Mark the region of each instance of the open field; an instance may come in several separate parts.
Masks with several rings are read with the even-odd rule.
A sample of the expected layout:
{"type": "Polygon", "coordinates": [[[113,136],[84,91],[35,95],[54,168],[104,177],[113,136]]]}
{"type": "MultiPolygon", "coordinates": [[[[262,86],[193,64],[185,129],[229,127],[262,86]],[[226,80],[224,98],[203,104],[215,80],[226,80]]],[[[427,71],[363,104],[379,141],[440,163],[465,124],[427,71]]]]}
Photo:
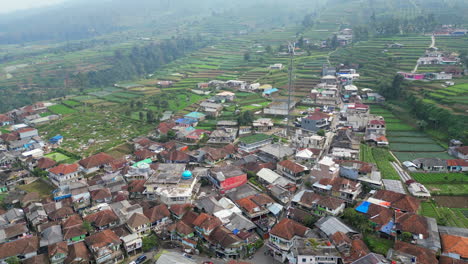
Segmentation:
{"type": "Polygon", "coordinates": [[[71,158],[61,153],[57,152],[52,152],[47,154],[46,153],[45,157],[49,158],[57,162],[58,163],[65,161],[72,159],[71,158]]]}
{"type": "Polygon", "coordinates": [[[31,183],[26,185],[22,185],[17,188],[19,188],[27,192],[35,192],[39,193],[40,196],[44,197],[48,197],[54,189],[53,186],[52,186],[45,182],[41,179],[39,179],[31,183]]]}
{"type": "Polygon", "coordinates": [[[466,216],[468,209],[458,208],[452,208],[439,206],[435,203],[431,202],[422,202],[421,207],[420,214],[424,216],[431,217],[436,219],[439,225],[445,225],[464,228],[468,228],[468,219],[466,216]]]}
{"type": "Polygon", "coordinates": [[[459,183],[457,184],[425,184],[425,185],[431,193],[433,195],[464,195],[468,194],[468,184],[465,184],[459,183]]]}
{"type": "Polygon", "coordinates": [[[72,114],[76,112],[77,111],[73,109],[65,106],[65,105],[64,105],[59,104],[55,105],[48,107],[49,111],[53,112],[54,114],[58,114],[65,115],[72,114]]]}

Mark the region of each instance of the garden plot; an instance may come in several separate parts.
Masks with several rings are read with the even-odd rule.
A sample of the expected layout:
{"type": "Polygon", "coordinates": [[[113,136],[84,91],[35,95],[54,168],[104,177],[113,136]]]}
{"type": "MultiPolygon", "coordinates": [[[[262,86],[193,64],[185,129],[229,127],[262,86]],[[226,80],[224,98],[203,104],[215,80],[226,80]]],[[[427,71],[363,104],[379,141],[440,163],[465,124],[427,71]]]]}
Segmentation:
{"type": "Polygon", "coordinates": [[[415,180],[419,182],[424,184],[428,183],[437,184],[454,184],[458,183],[463,184],[468,183],[468,175],[461,173],[411,173],[411,177],[415,180]]]}
{"type": "Polygon", "coordinates": [[[53,105],[48,107],[48,110],[53,113],[56,114],[65,115],[72,114],[76,112],[77,111],[73,109],[61,104],[56,104],[58,105],[53,105]]]}

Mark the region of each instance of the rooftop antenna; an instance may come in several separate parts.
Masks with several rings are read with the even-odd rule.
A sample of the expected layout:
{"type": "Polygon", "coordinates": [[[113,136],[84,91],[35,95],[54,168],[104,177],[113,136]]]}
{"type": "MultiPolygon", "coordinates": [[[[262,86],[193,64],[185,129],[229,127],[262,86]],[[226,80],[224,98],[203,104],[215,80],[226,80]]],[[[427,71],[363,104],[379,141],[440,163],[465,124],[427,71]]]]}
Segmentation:
{"type": "Polygon", "coordinates": [[[290,112],[291,106],[291,95],[293,87],[293,60],[295,53],[295,42],[291,43],[292,42],[288,42],[288,51],[290,58],[289,70],[288,75],[288,96],[287,123],[287,127],[286,136],[287,138],[290,134],[290,124],[291,116],[290,112]]]}

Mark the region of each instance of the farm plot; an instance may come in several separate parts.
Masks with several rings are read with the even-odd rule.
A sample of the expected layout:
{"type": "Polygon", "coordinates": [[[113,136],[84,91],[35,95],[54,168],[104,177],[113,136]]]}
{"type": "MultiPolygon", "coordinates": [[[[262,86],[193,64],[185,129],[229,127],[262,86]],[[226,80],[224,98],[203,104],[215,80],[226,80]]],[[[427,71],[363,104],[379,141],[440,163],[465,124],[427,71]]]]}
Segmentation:
{"type": "Polygon", "coordinates": [[[411,173],[411,177],[417,181],[424,184],[428,183],[429,184],[442,184],[453,183],[451,184],[459,183],[463,184],[464,183],[468,183],[468,175],[463,173],[411,173]]]}
{"type": "Polygon", "coordinates": [[[400,178],[398,174],[391,164],[390,162],[395,160],[394,159],[391,155],[387,149],[381,148],[372,148],[372,154],[377,166],[380,171],[382,175],[382,178],[387,179],[400,180],[400,178]]]}
{"type": "Polygon", "coordinates": [[[468,194],[468,184],[425,184],[425,185],[431,193],[433,195],[464,195],[468,194]]]}
{"type": "Polygon", "coordinates": [[[80,104],[82,103],[72,100],[66,100],[61,102],[63,103],[62,104],[66,105],[66,106],[74,108],[72,107],[74,107],[82,105],[80,104]]]}
{"type": "Polygon", "coordinates": [[[406,143],[391,143],[389,148],[393,151],[410,152],[437,152],[444,151],[446,150],[442,147],[436,144],[426,144],[422,143],[418,144],[406,143]]]}
{"type": "Polygon", "coordinates": [[[438,224],[441,225],[451,226],[463,228],[468,228],[468,219],[466,216],[467,209],[459,208],[452,208],[439,206],[432,202],[421,202],[421,209],[420,214],[424,216],[431,217],[436,219],[438,224]]]}
{"type": "Polygon", "coordinates": [[[64,115],[72,114],[76,112],[77,111],[73,109],[61,104],[56,104],[58,105],[53,105],[49,107],[48,108],[49,111],[55,114],[59,114],[64,115]]]}
{"type": "Polygon", "coordinates": [[[411,161],[418,158],[432,158],[449,159],[453,159],[453,157],[449,155],[445,152],[402,152],[392,151],[393,154],[401,161],[411,161]]]}
{"type": "Polygon", "coordinates": [[[72,159],[64,154],[57,152],[51,152],[44,156],[51,159],[59,163],[62,162],[72,159]]]}

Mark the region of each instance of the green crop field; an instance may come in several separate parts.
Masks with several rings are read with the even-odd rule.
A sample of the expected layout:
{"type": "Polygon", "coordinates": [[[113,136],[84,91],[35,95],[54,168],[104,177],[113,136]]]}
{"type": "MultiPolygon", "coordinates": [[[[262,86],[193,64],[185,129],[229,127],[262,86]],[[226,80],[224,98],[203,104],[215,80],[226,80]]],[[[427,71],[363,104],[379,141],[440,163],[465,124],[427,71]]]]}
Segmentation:
{"type": "Polygon", "coordinates": [[[436,203],[432,202],[422,202],[421,207],[420,214],[427,217],[431,217],[436,219],[438,224],[441,225],[451,226],[463,228],[468,228],[468,217],[466,217],[466,212],[468,212],[468,209],[458,208],[439,207],[436,203]]]}
{"type": "Polygon", "coordinates": [[[66,100],[61,102],[67,106],[72,107],[80,106],[81,104],[82,103],[72,100],[66,100]]]}
{"type": "Polygon", "coordinates": [[[431,193],[433,195],[464,195],[468,193],[468,184],[425,184],[425,185],[431,193]]]}
{"type": "Polygon", "coordinates": [[[444,151],[446,150],[442,147],[436,144],[426,144],[420,143],[422,144],[402,143],[391,143],[389,148],[393,151],[412,152],[439,152],[444,151]]]}
{"type": "Polygon", "coordinates": [[[418,158],[432,158],[449,159],[453,159],[453,157],[449,155],[445,152],[402,152],[392,151],[392,152],[401,162],[406,161],[411,161],[418,158]]]}
{"type": "Polygon", "coordinates": [[[401,180],[398,174],[389,162],[394,161],[394,159],[386,148],[372,148],[372,154],[377,166],[380,171],[382,175],[382,178],[387,179],[401,180]]]}
{"type": "Polygon", "coordinates": [[[75,113],[77,111],[73,109],[61,104],[56,104],[58,105],[55,105],[48,107],[48,110],[56,114],[66,115],[75,113]]]}
{"type": "Polygon", "coordinates": [[[424,184],[428,183],[431,184],[445,184],[450,183],[455,184],[457,183],[464,184],[468,183],[468,175],[465,173],[411,173],[411,177],[417,181],[424,184]]]}

